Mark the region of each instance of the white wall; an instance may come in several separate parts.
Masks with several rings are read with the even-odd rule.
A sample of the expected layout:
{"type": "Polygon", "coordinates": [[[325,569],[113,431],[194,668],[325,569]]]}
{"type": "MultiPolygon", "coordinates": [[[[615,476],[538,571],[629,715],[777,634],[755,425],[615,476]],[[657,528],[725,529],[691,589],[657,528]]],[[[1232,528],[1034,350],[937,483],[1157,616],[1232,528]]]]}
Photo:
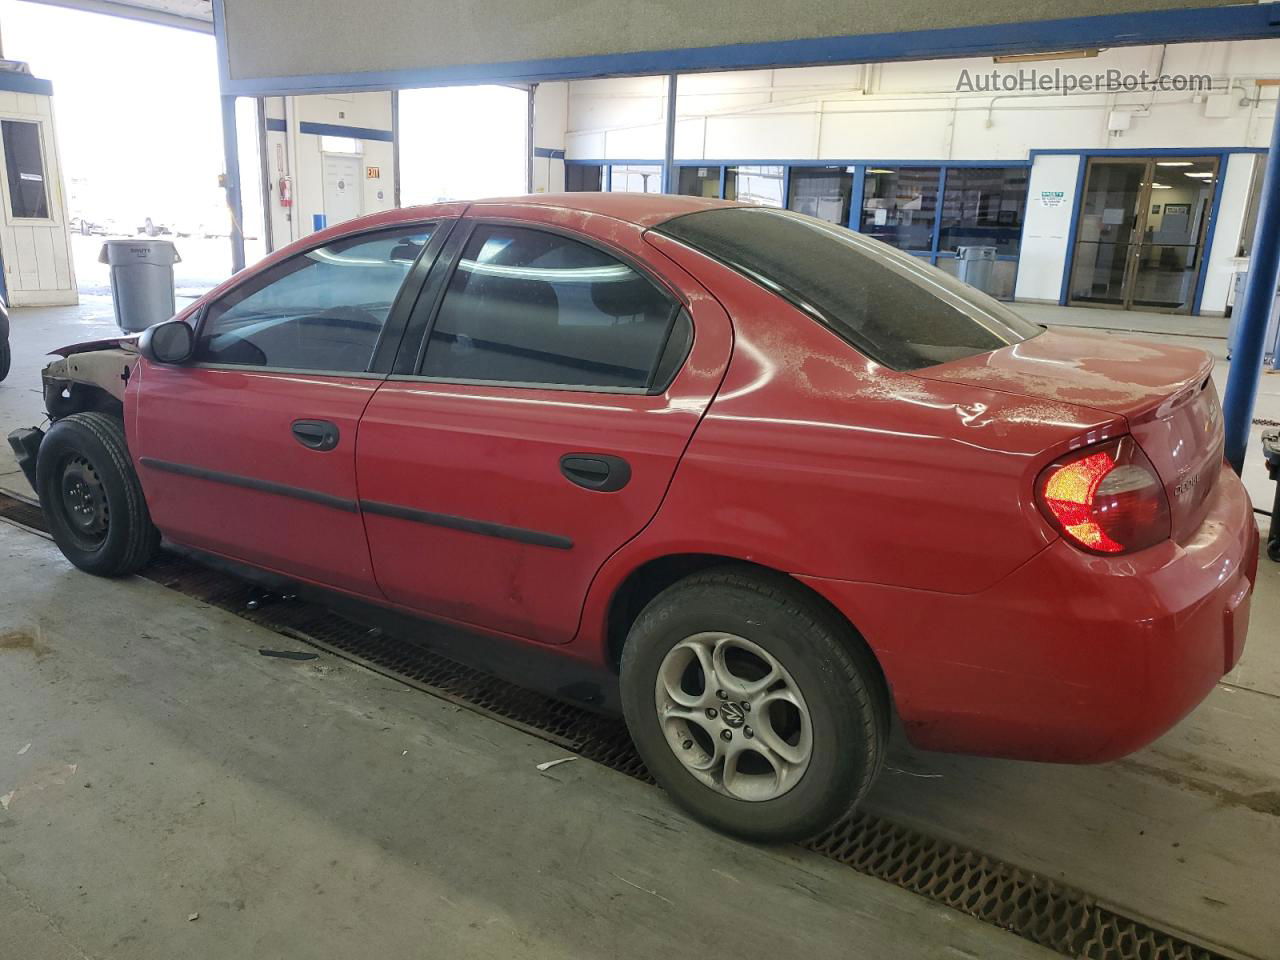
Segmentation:
{"type": "Polygon", "coordinates": [[[568,84],[563,81],[538,84],[534,90],[534,144],[533,175],[530,187],[533,193],[559,192],[564,190],[565,182],[564,160],[560,157],[537,156],[537,151],[557,151],[563,155],[566,145],[568,102],[568,84]]]}
{"type": "Polygon", "coordinates": [[[1078,156],[1051,155],[1037,157],[1031,171],[1015,295],[1014,299],[1058,303],[1068,254],[1067,243],[1074,217],[1073,204],[1082,170],[1078,156]]]}
{"type": "MultiPolygon", "coordinates": [[[[1276,111],[1277,87],[1256,82],[1280,77],[1280,39],[1110,49],[1090,58],[997,65],[989,58],[695,74],[680,77],[675,147],[677,161],[797,160],[838,161],[1017,161],[1039,150],[1189,150],[1267,147],[1276,111]],[[1030,69],[1076,77],[1118,71],[1124,74],[1209,75],[1217,100],[1209,105],[1205,94],[1188,92],[1018,93],[957,91],[963,70],[975,79],[994,70],[1007,74],[1030,69]],[[1108,120],[1114,113],[1128,116],[1128,129],[1110,132],[1108,120]]],[[[569,82],[564,137],[568,160],[659,160],[663,156],[665,77],[641,77],[569,82]]],[[[1078,157],[1038,157],[1033,171],[1016,297],[1058,302],[1079,166],[1078,157]],[[1046,208],[1041,193],[1065,187],[1065,204],[1046,208]]],[[[1233,155],[1219,184],[1222,200],[1209,256],[1202,311],[1215,314],[1223,311],[1248,190],[1249,155],[1233,155]]]]}
{"type": "MultiPolygon", "coordinates": [[[[273,230],[274,247],[278,248],[313,232],[313,215],[325,213],[322,171],[322,141],[319,135],[301,132],[301,124],[307,122],[388,131],[392,129],[391,95],[386,92],[339,94],[267,99],[266,117],[285,121],[286,131],[267,131],[268,203],[273,230]],[[278,186],[281,175],[292,177],[292,207],[285,207],[280,203],[278,186]]],[[[356,142],[364,174],[361,185],[361,215],[394,208],[394,150],[391,141],[358,138],[356,142]],[[377,168],[380,175],[375,178],[367,176],[369,166],[377,168]]]]}
{"type": "MultiPolygon", "coordinates": [[[[887,159],[948,160],[1025,159],[1032,150],[1186,148],[1267,146],[1277,88],[1256,86],[1255,79],[1280,77],[1280,39],[1110,49],[1093,58],[998,65],[988,58],[697,74],[680,77],[676,150],[677,160],[776,159],[887,159]],[[975,77],[997,69],[1007,74],[1020,68],[1077,76],[1116,70],[1128,74],[1210,75],[1217,93],[1232,93],[1225,117],[1207,117],[1203,94],[1136,92],[1071,94],[957,92],[962,70],[975,77]],[[1130,114],[1130,129],[1109,134],[1108,117],[1113,110],[1130,114]]],[[[663,153],[664,77],[570,81],[565,138],[569,159],[660,159],[663,153]]]]}
{"type": "MultiPolygon", "coordinates": [[[[4,210],[0,221],[0,253],[2,257],[10,306],[76,304],[78,297],[70,248],[68,215],[56,137],[51,99],[42,95],[4,91],[0,95],[0,118],[33,122],[39,125],[44,159],[44,180],[49,217],[41,220],[13,218],[6,178],[0,175],[0,206],[4,210]]],[[[5,161],[0,147],[0,171],[5,161]]]]}
{"type": "Polygon", "coordinates": [[[1200,313],[1219,315],[1224,314],[1236,266],[1235,256],[1238,250],[1254,168],[1258,161],[1257,155],[1236,154],[1229,157],[1225,172],[1218,182],[1221,198],[1212,247],[1209,252],[1200,313]]]}

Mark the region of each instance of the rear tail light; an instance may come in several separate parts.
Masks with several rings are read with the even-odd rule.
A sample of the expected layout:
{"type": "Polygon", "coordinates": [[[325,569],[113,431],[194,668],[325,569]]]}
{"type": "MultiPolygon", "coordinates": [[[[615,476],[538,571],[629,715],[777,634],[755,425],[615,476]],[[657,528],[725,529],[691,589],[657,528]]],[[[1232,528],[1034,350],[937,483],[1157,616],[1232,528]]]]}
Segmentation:
{"type": "Polygon", "coordinates": [[[1036,484],[1036,499],[1043,513],[1073,544],[1091,552],[1102,554],[1127,553],[1149,547],[1171,536],[1170,508],[1166,492],[1153,466],[1130,436],[1073,452],[1049,466],[1040,475],[1036,484]]]}

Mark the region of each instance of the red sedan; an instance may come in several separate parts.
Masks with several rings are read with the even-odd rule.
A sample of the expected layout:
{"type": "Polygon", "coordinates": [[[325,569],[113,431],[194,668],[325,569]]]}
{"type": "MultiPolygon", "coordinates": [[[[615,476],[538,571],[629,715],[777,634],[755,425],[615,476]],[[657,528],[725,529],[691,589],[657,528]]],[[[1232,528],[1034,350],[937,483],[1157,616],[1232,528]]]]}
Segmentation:
{"type": "Polygon", "coordinates": [[[794,213],[685,197],[575,194],[424,207],[368,217],[310,236],[235,277],[139,340],[83,345],[45,370],[52,428],[15,437],[60,548],[82,570],[116,576],[142,567],[163,538],[411,614],[505,637],[617,672],[626,720],[650,771],[693,814],[723,830],[762,839],[811,835],[846,813],[866,792],[882,763],[892,715],[917,747],[1044,761],[1095,762],[1123,756],[1159,736],[1201,701],[1241,655],[1259,539],[1244,488],[1223,461],[1223,426],[1207,354],[1194,349],[1045,330],[927,264],[854,233],[794,213]]]}

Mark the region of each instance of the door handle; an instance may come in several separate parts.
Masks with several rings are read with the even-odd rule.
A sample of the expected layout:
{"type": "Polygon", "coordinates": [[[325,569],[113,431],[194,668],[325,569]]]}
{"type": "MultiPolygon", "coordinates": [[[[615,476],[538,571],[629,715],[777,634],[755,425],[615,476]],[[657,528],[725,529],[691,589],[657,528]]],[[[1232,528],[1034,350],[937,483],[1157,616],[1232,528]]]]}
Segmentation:
{"type": "Polygon", "coordinates": [[[333,450],[339,444],[340,434],[337,425],[329,421],[300,419],[292,423],[292,433],[296,440],[304,446],[310,449],[323,452],[333,450]]]}
{"type": "Polygon", "coordinates": [[[573,483],[586,489],[601,492],[613,492],[624,488],[631,479],[631,469],[629,463],[621,458],[612,455],[589,453],[572,453],[561,457],[560,468],[563,475],[573,483]]]}

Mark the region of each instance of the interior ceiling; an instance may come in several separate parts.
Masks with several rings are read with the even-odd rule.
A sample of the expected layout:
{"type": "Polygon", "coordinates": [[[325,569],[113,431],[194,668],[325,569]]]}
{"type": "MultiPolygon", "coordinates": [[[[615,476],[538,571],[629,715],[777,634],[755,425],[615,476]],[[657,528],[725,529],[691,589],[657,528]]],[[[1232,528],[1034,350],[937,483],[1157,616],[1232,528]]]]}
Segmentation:
{"type": "MultiPolygon", "coordinates": [[[[1102,39],[1109,45],[1137,42],[1147,19],[1167,14],[1201,28],[1215,17],[1202,8],[1231,6],[1258,11],[1257,4],[1235,0],[1001,0],[780,0],[745,5],[741,0],[429,0],[269,0],[222,0],[225,38],[224,89],[241,94],[292,90],[291,78],[312,77],[327,85],[363,74],[370,88],[433,78],[433,82],[482,82],[553,79],[563,76],[737,68],[798,60],[769,60],[778,44],[804,45],[809,63],[841,61],[842,37],[916,37],[928,47],[942,31],[969,30],[971,39],[992,27],[1008,38],[1024,25],[1066,17],[1088,18],[1100,15],[1116,25],[1102,39]],[[724,51],[724,57],[688,56],[693,51],[724,51]],[[641,56],[650,52],[671,54],[661,58],[641,56]],[[1127,14],[1139,14],[1139,21],[1124,21],[1127,14]]],[[[916,59],[913,48],[896,55],[896,59],[916,59]]]]}
{"type": "Polygon", "coordinates": [[[212,0],[28,0],[32,2],[81,10],[211,33],[213,29],[212,0]]]}

